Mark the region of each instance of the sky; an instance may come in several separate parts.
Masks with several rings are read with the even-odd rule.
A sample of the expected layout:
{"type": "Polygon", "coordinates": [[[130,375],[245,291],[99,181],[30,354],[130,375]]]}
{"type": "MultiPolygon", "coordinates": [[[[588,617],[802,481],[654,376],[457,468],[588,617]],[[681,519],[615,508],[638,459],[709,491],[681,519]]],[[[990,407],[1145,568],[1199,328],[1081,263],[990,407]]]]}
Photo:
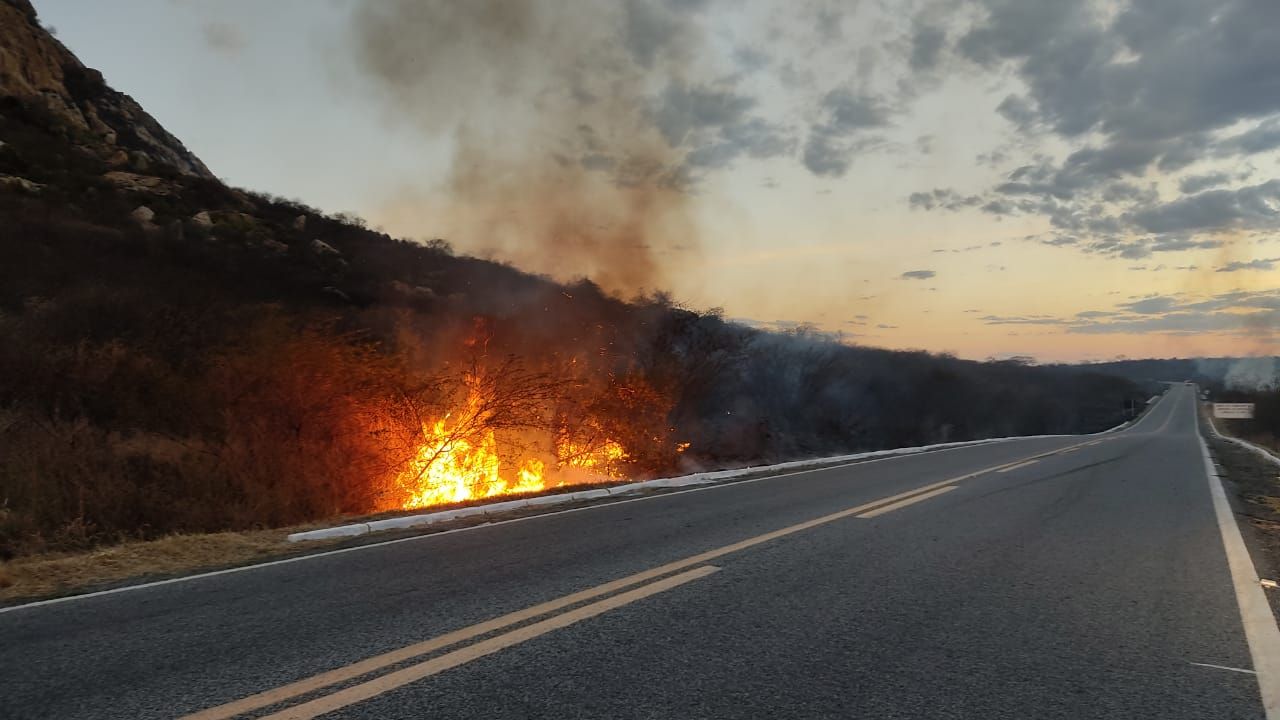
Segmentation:
{"type": "Polygon", "coordinates": [[[139,102],[229,184],[300,200],[327,212],[352,212],[398,238],[446,238],[460,252],[498,259],[561,279],[588,277],[622,296],[662,289],[695,309],[722,308],[727,317],[778,330],[807,325],[858,344],[948,352],[971,358],[1022,356],[1063,361],[1280,352],[1280,4],[1273,0],[913,0],[909,1],[567,0],[217,0],[35,0],[42,20],[77,56],[139,102]]]}

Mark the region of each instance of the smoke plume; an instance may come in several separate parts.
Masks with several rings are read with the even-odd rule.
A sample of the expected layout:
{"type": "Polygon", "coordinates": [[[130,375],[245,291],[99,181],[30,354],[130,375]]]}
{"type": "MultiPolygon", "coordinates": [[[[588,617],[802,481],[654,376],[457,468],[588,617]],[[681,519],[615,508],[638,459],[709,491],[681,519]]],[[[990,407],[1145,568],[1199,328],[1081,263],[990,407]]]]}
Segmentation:
{"type": "Polygon", "coordinates": [[[1224,384],[1231,389],[1247,391],[1259,391],[1275,389],[1280,389],[1280,365],[1275,357],[1254,357],[1238,359],[1227,370],[1224,377],[1224,384]]]}
{"type": "Polygon", "coordinates": [[[653,288],[665,265],[688,263],[695,248],[689,203],[690,176],[682,137],[673,134],[654,98],[688,85],[687,72],[704,42],[693,20],[701,3],[643,1],[574,3],[525,0],[383,0],[362,3],[355,11],[351,42],[360,76],[398,121],[409,122],[432,139],[452,139],[455,150],[447,186],[437,203],[426,203],[426,188],[411,188],[390,212],[454,231],[450,239],[473,251],[491,250],[523,267],[561,277],[586,276],[613,291],[653,288]]]}

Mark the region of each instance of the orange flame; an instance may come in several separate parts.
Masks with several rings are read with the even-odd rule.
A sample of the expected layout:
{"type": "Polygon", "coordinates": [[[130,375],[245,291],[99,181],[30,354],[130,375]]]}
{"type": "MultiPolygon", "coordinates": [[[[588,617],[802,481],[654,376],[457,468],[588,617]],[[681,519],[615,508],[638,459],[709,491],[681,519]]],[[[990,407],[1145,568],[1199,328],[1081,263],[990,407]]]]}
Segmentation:
{"type": "Polygon", "coordinates": [[[547,488],[621,478],[630,456],[622,445],[610,439],[574,443],[564,431],[555,440],[556,479],[549,482],[544,462],[534,457],[521,459],[513,476],[505,473],[493,430],[484,427],[487,419],[479,387],[483,380],[478,374],[466,377],[469,397],[462,408],[422,427],[423,439],[412,458],[396,479],[396,485],[404,491],[402,509],[413,509],[505,495],[539,492],[547,488]]]}

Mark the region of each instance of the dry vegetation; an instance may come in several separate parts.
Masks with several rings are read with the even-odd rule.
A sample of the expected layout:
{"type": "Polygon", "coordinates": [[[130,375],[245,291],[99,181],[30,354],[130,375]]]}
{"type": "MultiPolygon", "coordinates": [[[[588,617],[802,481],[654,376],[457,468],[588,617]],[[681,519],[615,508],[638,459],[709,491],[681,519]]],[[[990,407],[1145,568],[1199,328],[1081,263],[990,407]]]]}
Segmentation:
{"type": "Polygon", "coordinates": [[[245,564],[280,555],[288,549],[284,544],[285,531],[253,531],[235,533],[229,532],[198,535],[176,535],[148,541],[133,541],[82,552],[64,552],[21,558],[0,564],[0,602],[49,596],[110,585],[125,580],[159,578],[197,571],[245,564]]]}
{"type": "Polygon", "coordinates": [[[492,262],[451,255],[446,243],[395,240],[348,216],[327,215],[297,202],[236,191],[213,179],[181,175],[157,162],[146,173],[164,193],[118,188],[105,160],[76,147],[87,140],[37,106],[0,97],[0,174],[25,178],[41,188],[0,187],[0,557],[10,578],[62,571],[30,559],[35,554],[89,552],[146,541],[205,544],[222,559],[258,551],[228,540],[163,538],[230,531],[255,532],[334,516],[375,512],[396,506],[395,476],[415,447],[422,421],[458,408],[466,376],[483,369],[493,407],[475,417],[503,443],[545,453],[548,441],[585,449],[611,438],[627,450],[618,472],[630,477],[1003,435],[1095,431],[1117,424],[1141,393],[1128,381],[1072,369],[853,347],[806,329],[778,335],[727,323],[718,312],[692,312],[658,293],[622,300],[583,280],[566,286],[492,262]],[[145,226],[129,217],[143,203],[155,214],[145,226]]]}
{"type": "Polygon", "coordinates": [[[1253,403],[1255,407],[1255,417],[1251,420],[1218,420],[1214,422],[1226,433],[1280,453],[1280,388],[1272,389],[1243,390],[1237,389],[1221,389],[1214,393],[1214,399],[1219,402],[1234,402],[1253,403]]]}

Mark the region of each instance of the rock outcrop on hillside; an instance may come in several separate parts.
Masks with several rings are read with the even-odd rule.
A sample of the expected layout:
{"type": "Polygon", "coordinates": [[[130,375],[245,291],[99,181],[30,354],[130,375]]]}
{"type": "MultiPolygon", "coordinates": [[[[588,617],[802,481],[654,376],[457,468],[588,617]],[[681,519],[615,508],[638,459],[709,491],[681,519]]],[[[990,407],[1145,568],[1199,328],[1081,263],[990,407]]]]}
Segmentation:
{"type": "Polygon", "coordinates": [[[50,124],[57,123],[75,144],[117,167],[147,172],[151,164],[166,164],[182,174],[212,178],[212,174],[202,162],[130,97],[108,87],[99,71],[85,66],[40,24],[34,9],[28,0],[0,0],[0,99],[49,114],[50,124]]]}

